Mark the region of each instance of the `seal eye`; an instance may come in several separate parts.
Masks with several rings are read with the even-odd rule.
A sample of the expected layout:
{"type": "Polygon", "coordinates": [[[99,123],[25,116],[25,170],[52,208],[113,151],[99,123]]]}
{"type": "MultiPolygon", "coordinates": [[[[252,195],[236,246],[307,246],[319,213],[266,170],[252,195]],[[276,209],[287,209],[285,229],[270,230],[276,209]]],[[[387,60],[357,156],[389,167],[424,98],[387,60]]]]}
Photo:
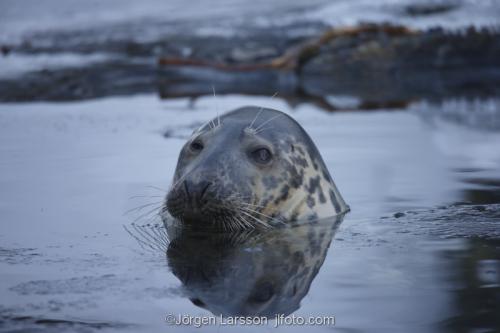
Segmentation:
{"type": "Polygon", "coordinates": [[[190,145],[190,149],[194,152],[200,152],[204,147],[203,143],[199,140],[194,140],[190,145]]]}
{"type": "Polygon", "coordinates": [[[258,163],[262,164],[266,164],[270,162],[272,157],[272,155],[269,149],[265,148],[259,148],[251,152],[251,154],[252,158],[258,163]]]}

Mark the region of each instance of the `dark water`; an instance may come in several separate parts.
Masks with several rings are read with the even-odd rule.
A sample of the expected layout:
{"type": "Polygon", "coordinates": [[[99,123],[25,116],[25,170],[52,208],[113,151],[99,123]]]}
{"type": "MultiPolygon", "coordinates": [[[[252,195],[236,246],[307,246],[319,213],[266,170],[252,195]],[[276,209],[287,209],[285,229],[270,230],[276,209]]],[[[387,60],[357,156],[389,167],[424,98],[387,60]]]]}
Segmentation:
{"type": "MultiPolygon", "coordinates": [[[[470,25],[497,29],[500,6],[494,1],[324,1],[259,1],[225,0],[208,7],[205,1],[180,2],[176,1],[5,1],[0,2],[0,77],[7,92],[23,95],[25,103],[0,103],[0,332],[26,331],[31,332],[170,332],[272,331],[407,332],[500,332],[500,105],[497,88],[469,84],[447,93],[443,81],[409,76],[410,86],[369,85],[375,97],[390,96],[390,103],[370,105],[353,89],[321,89],[310,95],[285,89],[291,78],[242,75],[235,78],[197,70],[194,86],[166,71],[168,91],[159,90],[159,95],[188,97],[160,100],[156,94],[129,95],[151,90],[151,73],[157,73],[156,59],[173,36],[187,38],[186,47],[174,43],[182,56],[189,56],[194,46],[213,56],[226,36],[267,36],[271,31],[294,39],[315,36],[327,25],[343,26],[366,22],[389,22],[416,28],[462,29],[470,25]],[[249,104],[274,108],[290,113],[311,135],[343,196],[353,210],[341,219],[330,219],[290,229],[228,234],[163,227],[158,212],[174,172],[178,152],[193,128],[222,112],[249,104]],[[196,320],[218,316],[252,315],[270,319],[268,323],[225,325],[211,322],[198,329],[196,320]],[[288,325],[271,318],[278,314],[307,318],[322,316],[336,320],[320,325],[288,325]],[[112,96],[93,100],[58,103],[28,102],[44,98],[45,83],[61,99],[70,91],[72,98],[112,96]],[[103,90],[87,96],[71,83],[86,73],[91,87],[103,90]],[[210,91],[211,84],[226,95],[193,97],[210,91]],[[182,316],[193,321],[179,326],[169,320],[182,316]],[[277,98],[269,98],[277,90],[274,79],[284,86],[277,98]],[[47,74],[61,71],[60,81],[47,74]],[[237,94],[244,92],[263,95],[251,97],[237,94]],[[118,71],[107,71],[112,63],[118,66],[118,71]]],[[[256,50],[253,43],[235,49],[239,58],[252,51],[266,55],[269,40],[256,50]]],[[[466,82],[485,74],[465,67],[466,82]]]]}
{"type": "MultiPolygon", "coordinates": [[[[157,100],[153,95],[68,103],[0,104],[0,280],[0,330],[81,331],[198,331],[194,324],[171,327],[164,321],[168,314],[200,317],[215,314],[255,314],[272,317],[276,312],[298,316],[335,316],[335,330],[349,332],[374,331],[420,332],[425,331],[495,331],[499,329],[500,243],[500,142],[498,100],[451,100],[444,103],[414,103],[407,109],[373,112],[328,113],[306,103],[293,109],[279,98],[232,95],[215,98],[157,100]],[[156,213],[171,179],[179,150],[190,130],[218,112],[249,104],[263,105],[289,112],[310,133],[352,211],[341,222],[323,221],[317,225],[270,232],[263,235],[207,236],[186,232],[165,232],[156,213]],[[142,237],[142,244],[129,234],[142,237]]],[[[224,326],[209,323],[203,331],[255,331],[256,325],[224,326]]],[[[307,326],[308,330],[329,331],[332,325],[307,326]]],[[[283,325],[276,329],[302,331],[304,327],[283,325]]],[[[269,322],[264,329],[273,330],[274,322],[269,322]]]]}

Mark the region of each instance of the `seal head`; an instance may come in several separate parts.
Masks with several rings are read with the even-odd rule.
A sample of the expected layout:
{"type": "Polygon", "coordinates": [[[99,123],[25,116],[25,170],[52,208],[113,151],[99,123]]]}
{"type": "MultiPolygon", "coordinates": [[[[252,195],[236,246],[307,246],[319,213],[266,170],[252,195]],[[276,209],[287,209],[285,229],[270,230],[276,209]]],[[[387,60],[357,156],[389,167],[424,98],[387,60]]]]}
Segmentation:
{"type": "Polygon", "coordinates": [[[212,120],[195,130],[181,151],[176,168],[172,185],[166,199],[165,209],[175,218],[185,223],[199,225],[215,225],[227,229],[240,229],[291,223],[304,219],[312,220],[342,214],[349,210],[334,183],[316,147],[307,133],[295,120],[286,114],[276,110],[254,107],[242,107],[212,120]]]}

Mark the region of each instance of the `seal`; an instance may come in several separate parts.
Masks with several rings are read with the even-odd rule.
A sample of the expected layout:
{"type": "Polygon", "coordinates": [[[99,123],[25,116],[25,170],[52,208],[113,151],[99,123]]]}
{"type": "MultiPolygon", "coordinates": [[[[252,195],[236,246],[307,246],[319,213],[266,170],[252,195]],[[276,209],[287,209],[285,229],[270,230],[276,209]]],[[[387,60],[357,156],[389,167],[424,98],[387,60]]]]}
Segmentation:
{"type": "Polygon", "coordinates": [[[318,150],[312,140],[302,127],[292,118],[283,112],[271,109],[250,106],[236,109],[212,120],[196,129],[181,150],[171,187],[166,197],[163,213],[167,212],[176,219],[185,224],[208,226],[218,226],[228,230],[273,226],[305,220],[312,221],[345,213],[349,209],[339,192],[318,150]]]}

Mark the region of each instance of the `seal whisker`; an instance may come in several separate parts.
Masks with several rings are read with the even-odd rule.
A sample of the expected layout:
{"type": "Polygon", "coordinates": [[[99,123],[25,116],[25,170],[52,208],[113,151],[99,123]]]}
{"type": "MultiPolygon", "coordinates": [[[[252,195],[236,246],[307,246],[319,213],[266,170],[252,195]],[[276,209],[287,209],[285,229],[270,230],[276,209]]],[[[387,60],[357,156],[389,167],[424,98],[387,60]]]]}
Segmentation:
{"type": "Polygon", "coordinates": [[[229,197],[227,202],[231,203],[231,205],[226,205],[228,204],[218,206],[216,207],[227,209],[231,211],[235,214],[233,221],[235,223],[242,228],[250,227],[254,227],[252,223],[246,219],[243,215],[250,217],[254,220],[263,225],[267,227],[272,227],[267,223],[250,214],[253,213],[258,214],[266,218],[274,221],[278,221],[279,223],[283,223],[283,222],[260,212],[252,208],[258,207],[265,208],[264,206],[255,205],[240,201],[236,201],[235,199],[244,198],[243,196],[240,196],[236,193],[234,193],[229,197]]]}
{"type": "Polygon", "coordinates": [[[147,207],[154,205],[157,205],[164,202],[163,201],[162,199],[161,201],[159,201],[142,205],[138,206],[134,208],[132,208],[124,212],[124,215],[126,215],[135,211],[140,211],[147,207]]]}
{"type": "Polygon", "coordinates": [[[155,206],[155,207],[144,213],[138,216],[134,219],[134,222],[136,222],[140,220],[144,220],[144,222],[150,219],[151,218],[151,214],[156,215],[158,215],[160,211],[161,210],[161,206],[155,206]],[[156,213],[157,211],[158,213],[156,213]]]}
{"type": "Polygon", "coordinates": [[[141,198],[162,198],[165,196],[161,195],[136,195],[129,197],[128,200],[136,199],[141,198]]]}
{"type": "Polygon", "coordinates": [[[227,229],[232,231],[233,230],[233,226],[236,222],[235,223],[234,217],[226,216],[223,217],[223,218],[225,222],[227,229]]]}
{"type": "Polygon", "coordinates": [[[231,232],[234,231],[234,226],[233,226],[235,222],[234,219],[234,218],[230,219],[229,218],[228,228],[231,232]]]}
{"type": "Polygon", "coordinates": [[[140,220],[142,223],[146,224],[150,224],[154,223],[159,222],[160,215],[155,213],[150,216],[144,218],[140,220]]]}
{"type": "Polygon", "coordinates": [[[223,217],[221,221],[222,221],[222,228],[225,232],[226,228],[227,218],[225,217],[223,217]]]}
{"type": "Polygon", "coordinates": [[[237,229],[244,229],[245,225],[245,224],[241,218],[241,216],[235,216],[235,219],[239,228],[237,229]]]}
{"type": "Polygon", "coordinates": [[[211,119],[201,124],[193,133],[193,134],[198,133],[206,126],[208,125],[210,126],[211,119]]]}
{"type": "Polygon", "coordinates": [[[282,114],[278,114],[280,115],[277,115],[268,119],[262,123],[256,128],[255,129],[256,132],[258,132],[260,128],[261,128],[266,124],[277,118],[282,116],[282,114]]]}
{"type": "Polygon", "coordinates": [[[257,205],[244,202],[241,202],[237,204],[253,207],[262,208],[266,208],[265,206],[261,205],[257,205]]]}
{"type": "Polygon", "coordinates": [[[163,210],[161,207],[158,212],[153,214],[143,221],[147,224],[152,223],[156,220],[160,218],[161,221],[161,213],[163,210]]]}
{"type": "MultiPolygon", "coordinates": [[[[230,225],[231,227],[235,224],[237,224],[240,228],[244,228],[244,224],[238,219],[238,215],[237,214],[233,214],[233,215],[229,217],[229,227],[230,225]]],[[[222,204],[224,205],[218,205],[215,207],[228,210],[234,213],[238,213],[238,212],[234,210],[234,208],[226,204],[222,204]]],[[[228,218],[227,216],[223,216],[226,221],[228,218]]]]}
{"type": "MultiPolygon", "coordinates": [[[[261,107],[253,120],[247,128],[252,129],[253,125],[259,116],[262,112],[264,108],[265,107],[261,107]]],[[[271,96],[270,100],[271,98],[271,100],[278,95],[278,92],[276,92],[271,96]]]]}
{"type": "Polygon", "coordinates": [[[159,215],[159,213],[161,206],[157,206],[143,214],[134,219],[133,223],[134,222],[136,222],[143,218],[144,218],[150,214],[155,212],[156,211],[157,211],[159,215]]]}
{"type": "MultiPolygon", "coordinates": [[[[254,218],[257,217],[253,215],[254,212],[250,210],[249,210],[246,208],[240,207],[240,210],[239,208],[238,212],[243,214],[247,216],[250,216],[254,218]]],[[[260,223],[264,224],[268,224],[267,223],[263,221],[260,219],[259,218],[260,223]]]]}
{"type": "Polygon", "coordinates": [[[245,212],[258,214],[265,217],[269,219],[274,219],[274,218],[258,211],[250,208],[251,207],[241,207],[241,210],[245,211],[245,212]]]}
{"type": "Polygon", "coordinates": [[[256,115],[252,122],[251,121],[250,125],[246,128],[253,129],[253,125],[263,110],[263,107],[261,107],[259,111],[256,115]]]}
{"type": "MultiPolygon", "coordinates": [[[[244,196],[237,194],[239,193],[234,193],[228,198],[228,202],[232,203],[232,204],[237,206],[241,204],[256,206],[258,206],[245,201],[251,199],[251,196],[244,196]]],[[[259,206],[263,208],[265,207],[263,206],[259,206]]]]}
{"type": "Polygon", "coordinates": [[[255,210],[253,210],[247,207],[248,208],[244,208],[247,212],[252,213],[258,214],[267,218],[273,221],[276,221],[282,224],[286,223],[280,219],[275,218],[260,212],[255,210]]]}
{"type": "Polygon", "coordinates": [[[277,90],[270,98],[270,100],[273,100],[279,93],[277,90]]]}
{"type": "Polygon", "coordinates": [[[258,211],[252,210],[248,211],[252,213],[258,214],[267,218],[273,221],[280,222],[278,223],[284,224],[285,222],[283,220],[276,218],[270,216],[265,214],[258,211]]]}
{"type": "Polygon", "coordinates": [[[150,231],[146,229],[146,226],[135,226],[135,229],[138,230],[142,231],[143,234],[148,236],[150,240],[152,240],[154,244],[158,246],[159,248],[163,248],[163,241],[156,236],[150,233],[150,231]]]}
{"type": "Polygon", "coordinates": [[[266,126],[268,127],[260,128],[260,129],[255,131],[255,135],[256,134],[260,133],[266,130],[274,128],[274,126],[266,126]]]}
{"type": "Polygon", "coordinates": [[[124,224],[123,227],[127,233],[135,239],[141,247],[142,249],[146,249],[149,248],[149,249],[154,251],[159,250],[151,244],[140,238],[143,236],[140,236],[140,237],[131,232],[124,224]]]}
{"type": "MultiPolygon", "coordinates": [[[[238,207],[237,203],[234,202],[234,200],[230,200],[227,202],[233,203],[235,204],[228,204],[218,205],[214,207],[219,208],[225,209],[233,213],[229,218],[229,223],[228,223],[231,230],[232,231],[234,230],[233,226],[237,226],[237,229],[245,229],[249,227],[253,228],[253,224],[251,223],[247,220],[241,215],[241,211],[238,207]]],[[[223,221],[227,221],[228,216],[224,216],[226,217],[223,217],[223,221]]],[[[234,195],[234,194],[230,196],[231,197],[235,196],[234,195]]]]}
{"type": "MultiPolygon", "coordinates": [[[[142,242],[150,247],[150,248],[163,251],[164,249],[160,246],[159,246],[155,238],[150,236],[147,232],[144,231],[142,227],[140,227],[133,223],[132,226],[135,232],[141,237],[142,237],[142,242]]],[[[137,239],[139,238],[133,235],[132,236],[137,239]]],[[[126,230],[128,231],[127,227],[126,230]]]]}
{"type": "Polygon", "coordinates": [[[150,188],[160,191],[167,193],[168,193],[168,190],[165,190],[161,188],[155,186],[149,185],[147,186],[146,187],[146,188],[150,188]]]}
{"type": "Polygon", "coordinates": [[[234,201],[237,203],[244,201],[243,202],[251,198],[248,196],[243,196],[238,193],[234,193],[227,199],[231,200],[234,199],[239,201],[234,201]]]}
{"type": "Polygon", "coordinates": [[[237,214],[236,216],[241,223],[240,224],[240,225],[242,229],[246,229],[246,227],[249,227],[253,225],[247,221],[241,214],[237,214]]]}
{"type": "Polygon", "coordinates": [[[243,220],[241,215],[239,214],[235,215],[234,214],[234,219],[236,222],[239,228],[237,229],[245,229],[245,227],[246,223],[243,220]]]}
{"type": "Polygon", "coordinates": [[[155,234],[152,234],[152,231],[145,230],[146,228],[144,227],[142,228],[141,228],[152,240],[157,247],[164,252],[166,252],[168,248],[168,241],[166,244],[163,237],[160,237],[155,234]]]}
{"type": "Polygon", "coordinates": [[[220,124],[220,117],[218,109],[216,94],[214,85],[212,85],[213,94],[215,105],[215,107],[217,115],[217,127],[220,126],[221,122],[220,124]]]}
{"type": "Polygon", "coordinates": [[[239,199],[242,201],[231,201],[231,203],[235,206],[246,206],[256,208],[266,208],[266,206],[254,204],[247,202],[244,201],[249,198],[247,197],[238,197],[235,199],[239,199]]]}
{"type": "Polygon", "coordinates": [[[234,218],[232,218],[228,220],[228,222],[227,226],[229,231],[233,232],[235,228],[234,227],[235,222],[234,218]]]}
{"type": "Polygon", "coordinates": [[[157,236],[157,239],[159,239],[163,245],[167,248],[168,248],[169,240],[168,235],[166,232],[165,227],[158,225],[154,225],[152,228],[153,234],[154,232],[157,236]]]}
{"type": "Polygon", "coordinates": [[[241,198],[243,197],[238,197],[236,193],[232,193],[225,201],[227,202],[225,204],[220,206],[220,208],[227,209],[233,212],[238,212],[235,210],[235,206],[236,208],[243,202],[240,200],[245,200],[241,198]]]}
{"type": "Polygon", "coordinates": [[[244,223],[246,227],[255,228],[253,224],[244,217],[240,215],[241,219],[246,223],[244,223]]]}
{"type": "Polygon", "coordinates": [[[270,225],[263,221],[259,219],[247,212],[242,210],[241,213],[242,213],[258,222],[260,224],[267,228],[271,227],[270,225]]]}

